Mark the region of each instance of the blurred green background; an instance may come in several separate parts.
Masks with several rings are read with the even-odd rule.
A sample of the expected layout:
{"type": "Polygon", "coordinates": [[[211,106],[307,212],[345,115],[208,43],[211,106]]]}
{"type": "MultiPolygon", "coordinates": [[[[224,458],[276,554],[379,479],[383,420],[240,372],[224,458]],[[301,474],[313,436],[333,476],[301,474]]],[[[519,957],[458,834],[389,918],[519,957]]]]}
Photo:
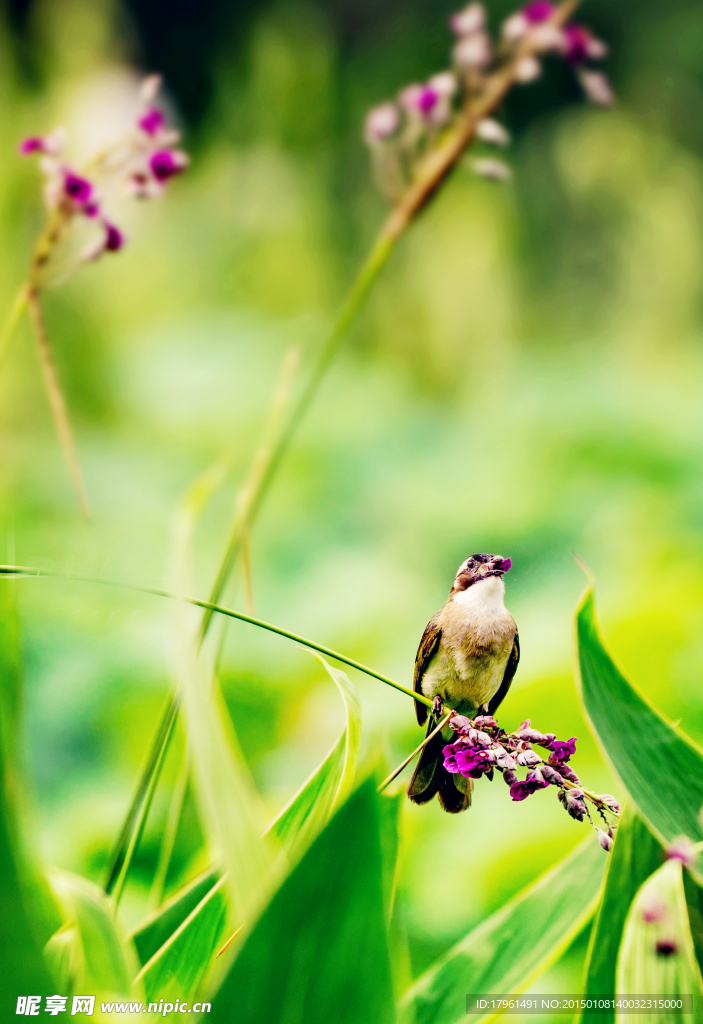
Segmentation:
{"type": "MultiPolygon", "coordinates": [[[[520,629],[523,662],[499,717],[511,729],[528,716],[538,728],[580,738],[575,768],[595,791],[619,791],[579,711],[572,670],[572,612],[584,582],[572,551],[594,569],[605,635],[620,664],[661,709],[703,742],[703,348],[701,335],[703,171],[703,9],[691,2],[594,2],[584,4],[582,18],[610,43],[618,106],[606,112],[585,107],[567,69],[551,64],[541,82],[512,96],[503,115],[515,135],[513,184],[495,187],[460,169],[397,251],[292,447],[254,533],[251,552],[255,614],[332,646],[408,684],[421,630],[444,600],[458,563],[475,550],[512,556],[506,599],[520,629]]],[[[82,272],[46,299],[47,318],[74,420],[93,516],[82,522],[49,415],[32,337],[24,323],[5,358],[0,379],[0,492],[6,561],[159,585],[170,580],[174,514],[192,480],[219,459],[233,470],[198,525],[193,590],[205,597],[219,562],[236,492],[260,436],[286,351],[300,349],[302,377],[385,211],[371,183],[359,130],[365,110],[406,83],[446,67],[452,6],[416,0],[254,3],[85,0],[16,1],[2,7],[0,130],[0,302],[9,308],[42,220],[36,167],[16,156],[18,139],[64,123],[78,155],[128,121],[138,74],[161,69],[194,162],[160,203],[123,210],[129,247],[82,272]]],[[[168,688],[174,614],[164,600],[74,582],[42,580],[19,583],[25,668],[26,831],[40,858],[99,880],[168,688]]],[[[471,812],[458,818],[407,805],[399,898],[413,974],[586,835],[547,792],[513,805],[504,786],[480,782],[471,812]]],[[[221,680],[248,763],[273,814],[328,750],[343,720],[339,699],[317,665],[287,642],[234,622],[226,628],[221,680]]],[[[367,763],[399,761],[419,741],[409,700],[361,677],[367,763]]],[[[178,755],[175,747],[124,903],[129,921],[143,915],[178,755]]],[[[208,861],[189,802],[167,886],[171,891],[208,861]]],[[[583,936],[535,991],[576,991],[586,942],[583,936]]],[[[510,8],[497,2],[488,6],[494,25],[510,8]]],[[[239,581],[226,601],[244,607],[239,581]]]]}

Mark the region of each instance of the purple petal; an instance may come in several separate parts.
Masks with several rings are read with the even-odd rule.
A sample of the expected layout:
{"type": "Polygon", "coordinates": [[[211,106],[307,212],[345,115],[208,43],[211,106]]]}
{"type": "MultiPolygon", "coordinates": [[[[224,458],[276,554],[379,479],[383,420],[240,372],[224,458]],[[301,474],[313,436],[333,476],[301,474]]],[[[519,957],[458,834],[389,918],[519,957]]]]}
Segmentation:
{"type": "Polygon", "coordinates": [[[144,116],[139,119],[137,123],[139,128],[151,137],[155,136],[165,125],[165,117],[163,113],[160,109],[154,107],[149,109],[144,116]]]}

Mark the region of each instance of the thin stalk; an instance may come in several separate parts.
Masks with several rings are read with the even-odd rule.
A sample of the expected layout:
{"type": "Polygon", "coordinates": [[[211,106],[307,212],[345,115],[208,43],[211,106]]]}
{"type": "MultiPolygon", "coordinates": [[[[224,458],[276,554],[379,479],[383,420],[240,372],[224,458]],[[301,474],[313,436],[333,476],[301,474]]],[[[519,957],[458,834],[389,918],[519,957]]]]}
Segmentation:
{"type": "Polygon", "coordinates": [[[112,893],[116,885],[133,836],[139,827],[141,809],[149,796],[151,779],[158,775],[176,721],[177,703],[170,696],[160,721],[155,738],[140,777],[128,812],[110,858],[104,890],[108,895],[112,893]]]}
{"type": "Polygon", "coordinates": [[[37,341],[41,366],[47,393],[62,447],[66,458],[71,476],[85,517],[89,519],[89,510],[66,403],[59,379],[39,298],[37,287],[28,287],[26,295],[26,301],[37,341]]]}
{"type": "MultiPolygon", "coordinates": [[[[164,589],[82,575],[70,575],[28,567],[0,565],[0,576],[4,575],[29,578],[42,577],[68,579],[76,581],[110,586],[183,602],[209,611],[236,619],[277,634],[305,647],[309,648],[372,677],[402,692],[430,708],[433,706],[433,701],[419,693],[343,654],[278,626],[237,610],[227,608],[215,603],[173,593],[164,589]]],[[[165,731],[168,715],[166,714],[162,722],[161,733],[165,731]]]]}
{"type": "Polygon", "coordinates": [[[149,905],[153,909],[159,906],[162,900],[166,880],[182,814],[187,789],[189,770],[187,750],[183,753],[183,759],[170,801],[166,824],[160,848],[158,861],[149,896],[149,905]]]}
{"type": "Polygon", "coordinates": [[[452,709],[440,722],[437,726],[409,756],[377,787],[377,792],[381,793],[425,747],[444,727],[450,720],[455,713],[452,709]]]}
{"type": "MultiPolygon", "coordinates": [[[[243,542],[260,509],[264,499],[295,433],[306,413],[345,335],[361,309],[394,248],[396,239],[382,233],[361,269],[324,344],[321,349],[305,386],[299,395],[288,416],[270,443],[266,444],[257,452],[247,486],[243,492],[227,544],[226,551],[209,597],[213,604],[219,601],[241,550],[243,542]]],[[[206,636],[211,620],[211,614],[205,614],[201,628],[201,640],[206,636]]]]}
{"type": "Polygon", "coordinates": [[[0,361],[3,359],[7,349],[14,335],[22,316],[28,305],[28,288],[25,283],[20,289],[13,302],[3,331],[0,337],[0,361]]]}
{"type": "MultiPolygon", "coordinates": [[[[158,758],[154,768],[149,777],[147,788],[143,801],[140,806],[123,860],[112,890],[105,890],[112,893],[115,910],[119,904],[122,895],[133,856],[141,840],[153,798],[169,745],[166,741],[160,748],[158,758]]],[[[173,730],[174,716],[169,737],[173,730]]]]}

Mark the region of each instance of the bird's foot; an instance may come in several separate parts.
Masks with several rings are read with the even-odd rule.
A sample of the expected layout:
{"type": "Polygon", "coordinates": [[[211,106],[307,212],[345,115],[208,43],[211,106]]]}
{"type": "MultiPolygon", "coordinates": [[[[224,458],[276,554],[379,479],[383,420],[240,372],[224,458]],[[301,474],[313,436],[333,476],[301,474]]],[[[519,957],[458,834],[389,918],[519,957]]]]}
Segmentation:
{"type": "Polygon", "coordinates": [[[437,695],[434,699],[432,708],[432,712],[436,720],[439,721],[444,713],[444,704],[443,700],[441,696],[437,695]]]}

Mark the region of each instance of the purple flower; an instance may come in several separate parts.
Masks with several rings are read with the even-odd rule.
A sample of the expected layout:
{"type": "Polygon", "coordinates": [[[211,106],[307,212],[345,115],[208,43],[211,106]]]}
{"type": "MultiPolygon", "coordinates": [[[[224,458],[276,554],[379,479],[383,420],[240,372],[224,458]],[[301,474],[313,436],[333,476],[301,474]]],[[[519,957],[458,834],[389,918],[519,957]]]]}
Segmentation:
{"type": "Polygon", "coordinates": [[[575,755],[575,746],[577,739],[575,736],[566,741],[554,740],[552,744],[552,753],[549,759],[550,763],[554,765],[560,765],[570,760],[571,756],[575,755]]]}
{"type": "MultiPolygon", "coordinates": [[[[497,725],[495,718],[489,715],[483,715],[475,717],[474,724],[477,729],[495,728],[497,725]]],[[[464,721],[468,721],[468,719],[464,719],[464,721]]],[[[460,715],[455,717],[461,717],[460,715]]]]}
{"type": "Polygon", "coordinates": [[[546,779],[549,784],[553,785],[562,786],[563,784],[563,779],[562,775],[549,765],[542,765],[539,769],[544,779],[546,779]]]}
{"type": "Polygon", "coordinates": [[[423,116],[428,117],[432,112],[439,100],[439,95],[435,90],[429,87],[425,87],[419,95],[417,99],[417,108],[423,116]]]}
{"type": "Polygon", "coordinates": [[[542,761],[539,756],[531,750],[523,750],[518,754],[516,759],[518,764],[522,766],[530,766],[538,764],[542,761]]]}
{"type": "Polygon", "coordinates": [[[449,22],[450,27],[455,34],[461,37],[472,34],[483,29],[485,25],[485,9],[481,3],[475,2],[470,4],[462,11],[451,16],[449,22]]]}
{"type": "Polygon", "coordinates": [[[166,150],[158,150],[150,156],[149,165],[152,173],[155,179],[160,183],[164,183],[174,176],[183,171],[187,163],[187,159],[185,155],[176,151],[166,150]]]}
{"type": "Polygon", "coordinates": [[[64,173],[64,179],[63,188],[65,195],[79,205],[84,206],[89,203],[93,192],[93,185],[86,179],[81,177],[72,171],[68,170],[64,173]]]}
{"type": "Polygon", "coordinates": [[[522,15],[528,23],[533,25],[542,23],[549,20],[555,10],[555,5],[549,0],[533,0],[522,9],[522,15]]]}
{"type": "Polygon", "coordinates": [[[559,800],[563,804],[569,815],[578,820],[583,821],[587,814],[586,803],[585,805],[584,794],[580,789],[567,790],[561,789],[558,795],[559,800]]]}
{"type": "Polygon", "coordinates": [[[606,852],[610,852],[612,848],[613,844],[612,836],[600,829],[597,830],[598,836],[598,840],[600,845],[606,852]]]}
{"type": "Polygon", "coordinates": [[[114,252],[118,251],[124,246],[125,240],[124,236],[120,230],[113,224],[107,221],[103,221],[103,226],[105,230],[105,238],[104,247],[105,251],[114,252]]]}
{"type": "Polygon", "coordinates": [[[616,799],[611,794],[601,794],[597,796],[605,805],[615,813],[619,815],[621,808],[616,799]]]}
{"type": "Polygon", "coordinates": [[[515,771],[511,769],[505,769],[503,772],[503,776],[505,783],[511,787],[518,783],[518,777],[515,771]]]}
{"type": "Polygon", "coordinates": [[[30,137],[22,141],[19,148],[22,155],[27,155],[39,152],[45,152],[45,143],[43,138],[39,137],[30,137]]]}
{"type": "MultiPolygon", "coordinates": [[[[580,779],[569,765],[563,763],[558,765],[559,771],[562,776],[569,781],[570,781],[577,785],[580,785],[580,779]]],[[[550,762],[553,760],[550,756],[550,762]]]]}
{"type": "Polygon", "coordinates": [[[464,716],[456,714],[451,718],[449,724],[452,729],[459,734],[467,734],[473,727],[470,719],[464,716]]]}
{"type": "Polygon", "coordinates": [[[165,125],[165,117],[163,113],[159,108],[151,107],[147,111],[137,122],[139,128],[153,138],[165,125]]]}
{"type": "Polygon", "coordinates": [[[371,109],[367,114],[364,126],[364,138],[369,145],[386,139],[395,134],[400,125],[400,114],[396,105],[391,102],[385,102],[371,109]]]}

